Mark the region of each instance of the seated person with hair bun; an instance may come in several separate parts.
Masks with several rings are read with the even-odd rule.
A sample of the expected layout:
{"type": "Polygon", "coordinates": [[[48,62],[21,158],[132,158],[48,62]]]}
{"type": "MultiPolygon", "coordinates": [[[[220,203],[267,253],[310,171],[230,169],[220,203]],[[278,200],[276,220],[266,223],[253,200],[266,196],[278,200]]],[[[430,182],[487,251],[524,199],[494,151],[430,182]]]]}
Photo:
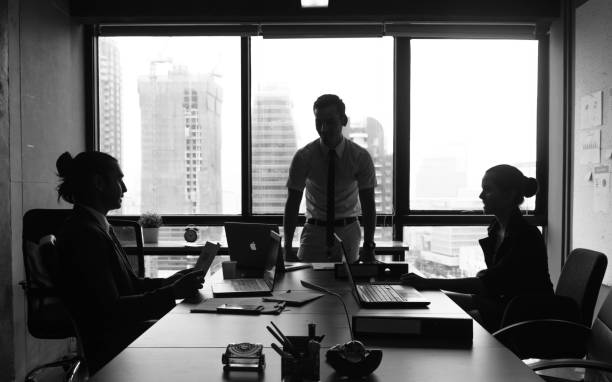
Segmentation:
{"type": "Polygon", "coordinates": [[[488,169],[482,180],[482,191],[479,197],[483,201],[485,213],[494,215],[495,219],[488,229],[488,237],[479,240],[487,268],[478,272],[475,277],[452,279],[423,278],[411,272],[400,277],[403,283],[419,289],[441,289],[462,308],[468,312],[488,330],[492,332],[498,330],[506,306],[513,297],[521,295],[554,295],[548,269],[547,254],[544,240],[538,228],[531,225],[522,217],[519,207],[526,197],[531,197],[537,192],[538,186],[536,179],[525,177],[520,170],[512,166],[502,164],[488,169]]]}
{"type": "Polygon", "coordinates": [[[60,273],[58,283],[62,296],[75,320],[80,333],[89,371],[92,375],[146,330],[150,324],[149,320],[160,318],[175,306],[175,300],[194,296],[202,286],[204,276],[201,271],[190,269],[183,270],[167,278],[141,278],[136,275],[106,218],[107,212],[121,207],[123,194],[127,191],[120,166],[114,157],[100,152],[82,152],[74,158],[67,151],[58,158],[56,165],[60,179],[57,196],[74,205],[73,213],[63,224],[57,239],[60,273]]]}

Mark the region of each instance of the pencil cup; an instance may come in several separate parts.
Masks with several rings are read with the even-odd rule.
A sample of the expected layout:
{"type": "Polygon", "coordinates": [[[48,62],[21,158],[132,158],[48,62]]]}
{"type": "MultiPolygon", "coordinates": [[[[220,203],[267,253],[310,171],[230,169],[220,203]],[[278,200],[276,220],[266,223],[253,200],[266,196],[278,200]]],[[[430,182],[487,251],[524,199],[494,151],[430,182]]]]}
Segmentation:
{"type": "Polygon", "coordinates": [[[223,278],[226,279],[232,279],[236,278],[237,270],[237,262],[235,261],[226,261],[222,262],[222,268],[223,278]]]}
{"type": "MultiPolygon", "coordinates": [[[[310,381],[319,381],[320,377],[320,338],[312,339],[306,336],[287,336],[295,348],[295,356],[291,357],[281,357],[281,376],[283,380],[287,382],[310,381]]],[[[285,346],[282,350],[290,352],[285,346]]]]}

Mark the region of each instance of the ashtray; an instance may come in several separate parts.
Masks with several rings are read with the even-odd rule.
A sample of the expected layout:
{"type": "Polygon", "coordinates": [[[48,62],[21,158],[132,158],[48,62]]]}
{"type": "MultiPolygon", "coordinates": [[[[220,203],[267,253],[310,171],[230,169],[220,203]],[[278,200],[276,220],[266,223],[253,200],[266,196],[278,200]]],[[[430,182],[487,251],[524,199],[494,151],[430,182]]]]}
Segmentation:
{"type": "Polygon", "coordinates": [[[243,343],[238,343],[236,344],[229,344],[226,349],[226,350],[222,356],[222,361],[224,365],[224,371],[229,371],[233,370],[238,371],[251,371],[262,372],[265,368],[265,356],[263,353],[263,345],[259,344],[243,343]]]}
{"type": "Polygon", "coordinates": [[[380,365],[382,358],[382,350],[376,349],[366,349],[364,345],[359,341],[350,341],[341,345],[335,345],[326,352],[326,361],[340,376],[355,377],[364,377],[370,375],[380,365]]]}

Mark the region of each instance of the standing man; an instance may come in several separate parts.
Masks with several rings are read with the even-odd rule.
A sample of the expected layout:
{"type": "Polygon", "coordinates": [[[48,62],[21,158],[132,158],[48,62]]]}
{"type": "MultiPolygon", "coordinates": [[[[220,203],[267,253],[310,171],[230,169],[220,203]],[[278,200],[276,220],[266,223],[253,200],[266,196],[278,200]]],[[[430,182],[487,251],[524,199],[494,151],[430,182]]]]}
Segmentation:
{"type": "Polygon", "coordinates": [[[292,242],[303,192],[306,188],[306,221],[300,239],[300,246],[297,256],[301,261],[312,262],[341,261],[340,247],[334,239],[334,231],[343,240],[349,261],[374,261],[374,234],[376,219],[374,188],[377,184],[373,162],[367,150],[342,136],[342,129],[348,122],[343,101],[337,95],[325,94],[317,99],[313,106],[316,128],[320,138],[313,141],[297,151],[292,161],[287,183],[288,195],[284,213],[284,230],[285,242],[284,247],[287,260],[298,260],[291,254],[292,242]],[[359,254],[361,231],[357,216],[361,213],[364,229],[364,241],[361,256],[359,254]]]}

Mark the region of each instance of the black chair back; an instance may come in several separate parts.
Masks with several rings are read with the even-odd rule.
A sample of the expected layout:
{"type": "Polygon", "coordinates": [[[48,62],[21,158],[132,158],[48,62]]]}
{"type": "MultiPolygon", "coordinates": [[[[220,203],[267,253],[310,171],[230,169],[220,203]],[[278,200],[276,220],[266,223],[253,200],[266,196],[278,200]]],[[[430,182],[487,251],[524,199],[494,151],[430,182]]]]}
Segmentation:
{"type": "Polygon", "coordinates": [[[595,306],[607,264],[607,258],[603,253],[581,248],[572,250],[561,272],[556,289],[556,295],[571,298],[578,306],[581,316],[581,323],[587,326],[591,326],[595,306]]]}
{"type": "Polygon", "coordinates": [[[27,324],[29,333],[34,337],[41,339],[64,339],[72,337],[76,338],[77,352],[59,360],[38,366],[28,372],[26,380],[36,380],[36,375],[46,369],[61,367],[66,372],[64,381],[73,381],[87,378],[87,367],[84,361],[82,343],[78,329],[69,311],[62,301],[57,285],[59,266],[59,261],[55,245],[55,236],[61,228],[62,224],[70,214],[72,210],[44,210],[38,209],[26,212],[23,219],[22,248],[26,280],[21,283],[25,291],[27,306],[27,324]]]}
{"type": "Polygon", "coordinates": [[[587,358],[595,360],[602,361],[612,364],[612,293],[609,293],[601,307],[597,316],[593,323],[591,330],[591,335],[587,347],[587,358]]]}
{"type": "Polygon", "coordinates": [[[37,209],[28,211],[24,216],[23,221],[22,249],[26,279],[24,286],[26,292],[27,310],[27,323],[30,334],[36,338],[47,339],[62,339],[76,336],[68,311],[61,302],[50,268],[54,260],[44,257],[50,252],[49,247],[39,246],[40,239],[48,235],[56,235],[63,222],[69,215],[72,210],[43,210],[37,209]]]}

